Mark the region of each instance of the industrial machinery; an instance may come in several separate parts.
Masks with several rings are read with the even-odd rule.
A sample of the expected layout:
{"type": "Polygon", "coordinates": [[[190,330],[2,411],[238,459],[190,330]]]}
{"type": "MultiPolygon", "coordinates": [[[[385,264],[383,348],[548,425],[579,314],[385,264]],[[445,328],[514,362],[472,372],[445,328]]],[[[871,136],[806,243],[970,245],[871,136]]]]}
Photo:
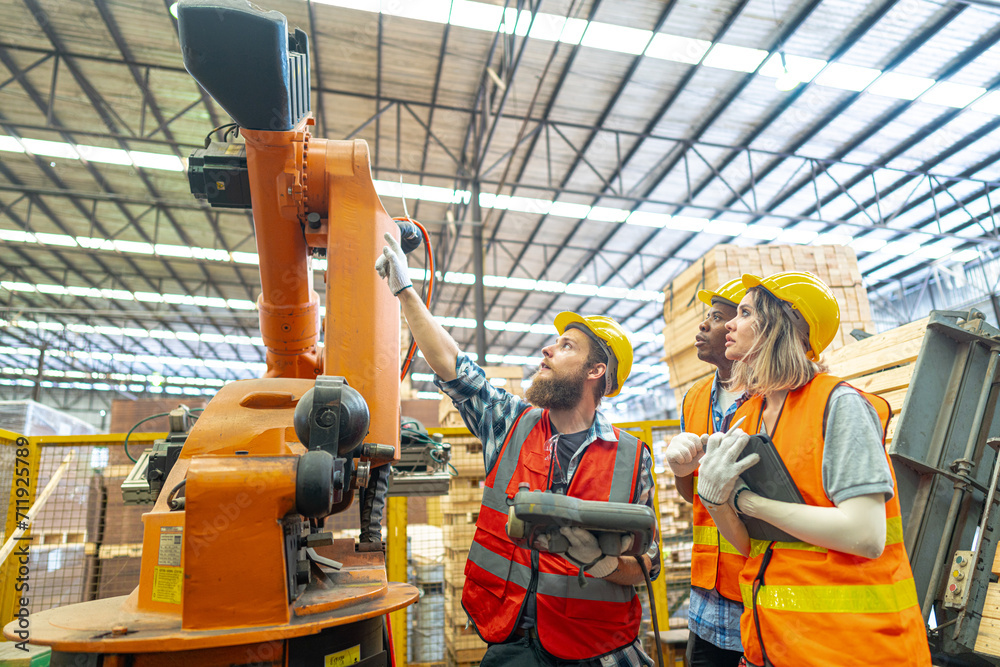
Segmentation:
{"type": "Polygon", "coordinates": [[[451,476],[449,471],[451,454],[451,445],[444,442],[440,434],[430,435],[426,429],[418,420],[404,417],[401,423],[400,460],[392,465],[388,491],[389,496],[433,496],[446,495],[449,489],[451,476]]]}
{"type": "MultiPolygon", "coordinates": [[[[265,378],[229,383],[216,394],[187,435],[158,491],[146,478],[152,510],[145,515],[140,584],[130,595],[48,610],[30,616],[30,642],[53,647],[52,665],[324,666],[333,664],[388,665],[385,614],[415,602],[419,592],[408,584],[387,582],[382,545],[356,544],[353,539],[335,540],[323,528],[324,518],[351,506],[356,490],[363,496],[399,456],[399,311],[397,301],[379,281],[373,267],[388,233],[400,233],[375,194],[365,142],[318,139],[311,132],[308,43],[302,30],[289,35],[285,15],[262,10],[244,0],[182,0],[178,12],[180,41],[187,70],[236,122],[227,132],[190,158],[189,180],[194,193],[216,207],[252,208],[261,273],[258,307],[267,363],[265,378]],[[319,344],[321,302],[312,285],[314,255],[327,258],[324,345],[319,344]]],[[[21,639],[14,623],[4,628],[7,637],[21,639]]]]}
{"type": "Polygon", "coordinates": [[[121,489],[125,505],[152,505],[160,494],[164,482],[179,456],[191,427],[196,418],[188,407],[182,404],[169,412],[156,415],[140,420],[127,435],[124,443],[125,451],[135,464],[123,483],[121,489]],[[156,417],[167,417],[169,431],[166,438],[153,441],[153,447],[144,451],[137,460],[133,459],[128,449],[128,439],[137,426],[156,417]]]}
{"type": "Polygon", "coordinates": [[[969,665],[1000,665],[1000,658],[976,650],[989,586],[996,586],[992,572],[1000,526],[998,483],[1000,479],[997,451],[1000,446],[1000,415],[997,410],[1000,332],[985,321],[983,314],[973,310],[966,312],[932,311],[890,449],[901,502],[904,541],[912,568],[924,618],[929,620],[929,637],[936,664],[969,665]]]}

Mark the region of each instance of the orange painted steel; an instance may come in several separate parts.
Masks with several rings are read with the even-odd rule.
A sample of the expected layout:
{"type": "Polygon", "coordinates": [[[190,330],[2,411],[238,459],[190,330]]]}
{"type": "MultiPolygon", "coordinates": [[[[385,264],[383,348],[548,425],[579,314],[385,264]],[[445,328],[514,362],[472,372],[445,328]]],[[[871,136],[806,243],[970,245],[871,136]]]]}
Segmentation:
{"type": "MultiPolygon", "coordinates": [[[[212,399],[192,429],[152,511],[145,515],[140,584],[131,595],[48,610],[31,616],[31,641],[64,652],[105,653],[107,664],[165,665],[160,656],[189,657],[192,664],[241,664],[226,647],[280,646],[275,665],[287,660],[287,640],[385,615],[415,602],[418,591],[411,585],[387,581],[382,552],[355,553],[354,540],[339,540],[317,552],[344,564],[340,571],[313,564],[310,585],[289,594],[283,520],[295,515],[297,463],[306,449],[298,440],[293,427],[294,408],[319,374],[343,376],[366,399],[372,420],[366,442],[398,446],[399,438],[399,304],[373,271],[387,232],[400,234],[376,195],[364,141],[330,141],[311,138],[312,117],[306,117],[290,133],[244,130],[262,286],[259,302],[261,334],[268,353],[266,378],[228,383],[212,399]],[[319,347],[320,303],[312,284],[309,247],[327,248],[325,350],[319,347]],[[171,512],[167,496],[184,482],[185,509],[171,512]]],[[[344,489],[344,510],[354,490],[344,489]]],[[[3,629],[8,638],[16,628],[3,629]]]]}

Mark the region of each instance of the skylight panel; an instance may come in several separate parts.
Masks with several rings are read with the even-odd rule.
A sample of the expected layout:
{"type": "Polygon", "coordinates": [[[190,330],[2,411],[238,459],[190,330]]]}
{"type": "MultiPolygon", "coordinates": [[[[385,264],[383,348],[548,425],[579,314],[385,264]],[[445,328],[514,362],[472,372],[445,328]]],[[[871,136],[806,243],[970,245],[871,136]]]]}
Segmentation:
{"type": "Polygon", "coordinates": [[[81,157],[89,162],[93,162],[132,166],[132,161],[128,152],[124,150],[82,145],[77,145],[76,149],[81,157]]]}
{"type": "Polygon", "coordinates": [[[702,61],[702,65],[723,69],[742,72],[753,72],[769,53],[767,51],[738,46],[716,43],[702,61]]]}
{"type": "Polygon", "coordinates": [[[15,137],[3,135],[0,135],[0,151],[24,153],[25,149],[15,137]]]}
{"type": "Polygon", "coordinates": [[[672,216],[667,224],[667,228],[680,231],[697,232],[702,231],[709,220],[703,218],[699,218],[687,216],[672,216]]]}
{"type": "Polygon", "coordinates": [[[591,21],[581,41],[583,46],[633,54],[638,55],[643,53],[652,36],[652,31],[633,28],[598,22],[591,21]]]}
{"type": "Polygon", "coordinates": [[[782,228],[767,225],[757,224],[751,224],[746,226],[741,235],[742,237],[763,240],[773,240],[781,233],[782,228]]]}
{"type": "Polygon", "coordinates": [[[582,219],[587,218],[591,211],[591,206],[571,203],[567,202],[553,202],[548,212],[551,216],[565,217],[572,219],[582,219]]]}
{"type": "Polygon", "coordinates": [[[172,155],[153,153],[138,151],[130,151],[129,153],[135,166],[145,168],[182,172],[185,170],[184,165],[178,157],[172,155]]]}
{"type": "Polygon", "coordinates": [[[778,78],[784,76],[786,72],[800,83],[809,82],[827,65],[827,61],[819,59],[789,54],[784,55],[785,62],[783,67],[781,53],[774,53],[761,67],[757,74],[771,78],[778,78]]]}
{"type": "Polygon", "coordinates": [[[468,28],[494,32],[499,28],[503,13],[503,7],[479,2],[471,2],[467,0],[455,0],[452,6],[449,22],[453,25],[468,28]]]}
{"type": "Polygon", "coordinates": [[[36,155],[74,159],[79,159],[79,155],[72,145],[65,142],[58,142],[34,139],[22,138],[20,141],[26,150],[36,155]]]}
{"type": "Polygon", "coordinates": [[[1000,115],[1000,91],[994,91],[984,96],[973,103],[970,107],[976,111],[996,115],[1000,115]]]}
{"type": "Polygon", "coordinates": [[[845,234],[831,233],[820,234],[812,243],[814,245],[849,245],[853,239],[853,237],[845,234]]]}
{"type": "Polygon", "coordinates": [[[706,233],[735,237],[742,234],[747,229],[748,225],[743,223],[719,220],[711,220],[705,229],[706,233]]]}
{"type": "Polygon", "coordinates": [[[906,100],[914,100],[926,91],[935,83],[933,79],[892,72],[887,72],[883,74],[868,87],[866,92],[877,95],[906,100]]]}
{"type": "Polygon", "coordinates": [[[862,91],[881,74],[880,70],[858,66],[836,63],[829,63],[815,78],[814,83],[825,86],[852,91],[862,91]]]}
{"type": "Polygon", "coordinates": [[[69,247],[77,247],[77,243],[72,237],[62,234],[35,233],[35,236],[38,242],[48,245],[55,245],[69,247]]]}
{"type": "Polygon", "coordinates": [[[658,228],[664,228],[669,223],[671,216],[666,214],[640,211],[635,211],[625,221],[626,224],[658,228]]]}
{"type": "Polygon", "coordinates": [[[936,84],[920,97],[921,102],[957,108],[963,108],[986,93],[986,88],[955,83],[947,81],[943,81],[936,84]]]}
{"type": "Polygon", "coordinates": [[[812,243],[818,237],[818,233],[813,231],[798,229],[786,229],[781,230],[777,238],[777,243],[799,244],[804,245],[812,243]]]}
{"type": "Polygon", "coordinates": [[[390,0],[381,2],[381,11],[384,15],[388,15],[438,23],[448,23],[451,4],[450,0],[410,0],[400,1],[390,0]]]}
{"type": "Polygon", "coordinates": [[[645,52],[645,56],[693,65],[698,63],[713,44],[709,41],[661,33],[653,36],[645,52]]]}
{"type": "Polygon", "coordinates": [[[593,206],[588,214],[587,218],[591,220],[619,223],[623,222],[630,216],[630,211],[623,209],[597,206],[593,206]]]}
{"type": "Polygon", "coordinates": [[[0,229],[0,240],[24,243],[32,243],[36,242],[35,236],[28,232],[21,230],[0,229]]]}
{"type": "Polygon", "coordinates": [[[849,244],[856,252],[877,252],[886,245],[886,241],[868,236],[856,238],[849,244]]]}

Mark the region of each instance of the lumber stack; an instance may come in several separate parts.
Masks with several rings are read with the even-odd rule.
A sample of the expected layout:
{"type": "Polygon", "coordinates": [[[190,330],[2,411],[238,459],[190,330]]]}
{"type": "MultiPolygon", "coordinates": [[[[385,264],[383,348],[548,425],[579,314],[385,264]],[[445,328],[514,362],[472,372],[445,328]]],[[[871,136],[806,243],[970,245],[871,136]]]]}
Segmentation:
{"type": "MultiPolygon", "coordinates": [[[[520,397],[524,397],[524,390],[521,385],[524,371],[523,366],[487,366],[483,368],[486,376],[492,384],[520,397]]],[[[442,394],[439,406],[438,420],[441,427],[462,427],[466,426],[459,413],[448,396],[442,394]]]]}
{"type": "MultiPolygon", "coordinates": [[[[1000,656],[1000,583],[989,583],[982,611],[982,615],[974,649],[978,653],[995,656],[1000,656]]],[[[998,549],[992,567],[992,574],[1000,574],[1000,549],[998,549]]]]}
{"type": "Polygon", "coordinates": [[[670,380],[679,406],[685,393],[694,383],[712,372],[712,367],[698,359],[694,343],[694,337],[708,307],[695,298],[699,289],[714,290],[730,280],[746,273],[763,276],[783,271],[809,271],[830,286],[839,303],[841,311],[841,328],[828,350],[834,350],[851,341],[850,332],[855,329],[874,332],[866,290],[863,286],[854,250],[845,246],[821,245],[816,246],[768,245],[745,247],[730,245],[718,245],[682,272],[665,288],[664,315],[665,322],[664,333],[665,359],[670,369],[670,380]]]}
{"type": "Polygon", "coordinates": [[[464,570],[475,531],[475,526],[482,500],[482,488],[486,473],[481,442],[471,435],[446,437],[452,448],[451,461],[458,474],[451,479],[449,494],[441,499],[445,556],[444,570],[445,580],[445,626],[444,631],[446,654],[449,664],[462,667],[477,664],[485,653],[486,645],[471,626],[467,627],[467,616],[461,605],[462,590],[465,580],[464,570]]]}
{"type": "Polygon", "coordinates": [[[880,396],[889,402],[894,416],[887,435],[887,443],[891,441],[906,394],[927,325],[928,317],[859,341],[853,341],[825,355],[823,359],[832,374],[843,378],[858,389],[880,396]]]}

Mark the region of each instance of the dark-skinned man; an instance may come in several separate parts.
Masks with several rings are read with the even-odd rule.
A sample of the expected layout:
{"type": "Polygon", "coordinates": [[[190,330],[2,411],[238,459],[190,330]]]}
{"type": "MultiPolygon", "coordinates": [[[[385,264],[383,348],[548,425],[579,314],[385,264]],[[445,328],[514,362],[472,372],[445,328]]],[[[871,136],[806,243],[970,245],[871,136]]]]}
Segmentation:
{"type": "Polygon", "coordinates": [[[694,541],[692,555],[692,587],[689,605],[689,637],[686,661],[690,667],[737,666],[741,658],[740,617],[743,611],[738,578],[746,559],[722,537],[696,493],[697,468],[704,453],[707,434],[725,431],[729,420],[737,407],[737,395],[726,390],[733,362],[726,358],[726,323],[735,317],[738,305],[745,293],[741,278],[725,284],[716,291],[700,290],[697,297],[709,307],[695,337],[698,358],[716,367],[716,373],[695,384],[684,397],[681,428],[683,432],[672,439],[665,456],[675,476],[678,492],[694,505],[694,541]]]}
{"type": "MultiPolygon", "coordinates": [[[[399,301],[413,337],[435,375],[435,384],[452,399],[472,433],[482,441],[487,477],[475,535],[466,567],[462,604],[480,636],[490,645],[480,665],[632,667],[654,664],[641,648],[638,638],[641,608],[633,587],[645,580],[635,557],[604,556],[592,532],[579,528],[561,528],[570,545],[565,556],[547,553],[541,543],[532,549],[518,548],[505,533],[508,503],[524,483],[532,490],[549,490],[588,500],[634,502],[653,507],[652,459],[647,448],[633,436],[615,428],[597,409],[603,397],[617,395],[632,366],[632,347],[624,330],[611,318],[562,312],[554,320],[560,338],[542,349],[542,360],[526,395],[530,403],[491,384],[480,367],[459,350],[457,343],[435,320],[412,287],[404,254],[392,236],[386,233],[386,246],[375,267],[399,301]],[[582,567],[585,573],[585,587],[577,579],[582,567]]],[[[652,577],[659,572],[659,552],[655,545],[642,558],[652,577]]],[[[621,546],[630,546],[628,535],[621,546]]]]}

